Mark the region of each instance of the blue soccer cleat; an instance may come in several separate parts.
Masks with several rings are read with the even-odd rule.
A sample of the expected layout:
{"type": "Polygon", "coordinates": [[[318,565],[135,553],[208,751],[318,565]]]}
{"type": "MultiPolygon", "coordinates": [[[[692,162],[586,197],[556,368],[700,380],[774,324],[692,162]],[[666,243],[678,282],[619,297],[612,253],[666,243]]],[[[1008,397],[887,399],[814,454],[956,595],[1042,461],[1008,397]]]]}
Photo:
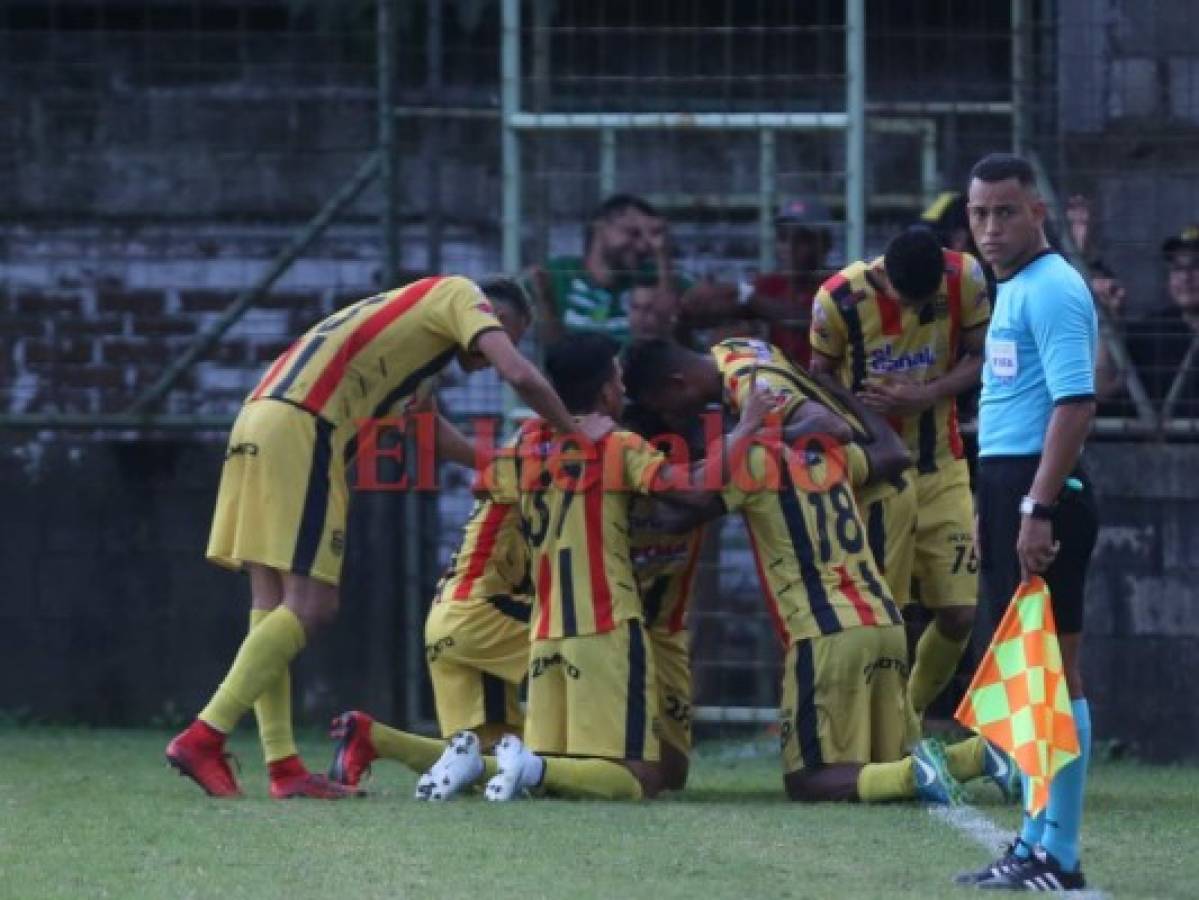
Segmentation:
{"type": "Polygon", "coordinates": [[[942,805],[961,805],[965,799],[964,789],[949,772],[948,763],[943,746],[938,739],[926,738],[917,743],[911,753],[913,772],[917,796],[925,802],[942,805]]]}
{"type": "Polygon", "coordinates": [[[1013,759],[1004,751],[983,737],[984,751],[984,775],[992,780],[1008,803],[1021,803],[1023,798],[1023,784],[1021,774],[1013,759]]]}

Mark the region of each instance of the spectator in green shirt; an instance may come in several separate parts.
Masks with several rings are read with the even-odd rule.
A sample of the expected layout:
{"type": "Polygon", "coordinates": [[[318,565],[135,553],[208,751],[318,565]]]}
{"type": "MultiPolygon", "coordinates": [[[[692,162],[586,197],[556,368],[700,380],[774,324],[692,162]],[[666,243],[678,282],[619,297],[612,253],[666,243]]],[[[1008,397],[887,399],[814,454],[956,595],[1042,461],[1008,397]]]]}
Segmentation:
{"type": "Polygon", "coordinates": [[[673,274],[666,222],[649,203],[634,195],[616,194],[605,200],[589,220],[583,256],[558,256],[528,270],[525,281],[537,307],[539,339],[548,343],[569,332],[599,331],[623,343],[629,336],[629,304],[633,289],[638,285],[650,285],[672,294],[680,293],[682,284],[673,274]]]}

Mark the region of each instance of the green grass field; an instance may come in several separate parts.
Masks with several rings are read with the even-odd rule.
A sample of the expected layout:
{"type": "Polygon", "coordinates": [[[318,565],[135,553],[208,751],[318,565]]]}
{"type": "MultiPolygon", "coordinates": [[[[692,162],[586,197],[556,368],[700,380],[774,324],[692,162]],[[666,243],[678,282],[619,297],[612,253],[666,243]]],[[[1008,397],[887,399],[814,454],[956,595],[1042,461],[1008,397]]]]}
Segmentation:
{"type": "MultiPolygon", "coordinates": [[[[988,855],[975,843],[919,806],[795,805],[782,799],[777,761],[769,751],[749,756],[728,745],[701,746],[687,793],[671,799],[633,805],[542,800],[494,806],[474,797],[439,806],[410,800],[414,776],[394,764],[377,764],[368,799],[344,803],[273,802],[265,798],[265,774],[250,734],[240,734],[231,747],[243,759],[246,800],[213,802],[165,767],[161,754],[168,736],[160,732],[3,728],[0,736],[0,897],[222,897],[351,898],[378,897],[551,897],[774,898],[778,897],[895,898],[964,897],[974,892],[951,884],[952,873],[984,862],[988,855]]],[[[1194,897],[1199,883],[1199,769],[1108,763],[1094,767],[1084,839],[1084,865],[1094,887],[1113,897],[1194,897]]],[[[1014,828],[1019,810],[1001,805],[993,788],[981,784],[974,791],[977,809],[1005,830],[1014,828]]],[[[328,763],[328,743],[312,735],[302,749],[314,767],[328,763]]]]}

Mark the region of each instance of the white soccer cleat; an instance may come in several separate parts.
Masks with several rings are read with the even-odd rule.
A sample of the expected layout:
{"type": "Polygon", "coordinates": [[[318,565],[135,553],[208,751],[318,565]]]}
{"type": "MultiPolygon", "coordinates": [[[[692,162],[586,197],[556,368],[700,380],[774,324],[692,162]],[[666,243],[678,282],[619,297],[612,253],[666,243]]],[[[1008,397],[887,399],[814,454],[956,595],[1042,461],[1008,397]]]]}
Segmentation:
{"type": "Polygon", "coordinates": [[[423,801],[442,802],[450,800],[464,789],[477,781],[485,771],[478,738],[472,731],[461,731],[452,735],[442,755],[418,781],[415,793],[415,799],[423,801]]]}
{"type": "Polygon", "coordinates": [[[519,798],[528,790],[538,785],[541,781],[544,770],[544,762],[535,754],[526,748],[518,737],[506,734],[495,747],[494,751],[499,772],[488,781],[485,791],[485,796],[488,801],[507,801],[519,798]]]}

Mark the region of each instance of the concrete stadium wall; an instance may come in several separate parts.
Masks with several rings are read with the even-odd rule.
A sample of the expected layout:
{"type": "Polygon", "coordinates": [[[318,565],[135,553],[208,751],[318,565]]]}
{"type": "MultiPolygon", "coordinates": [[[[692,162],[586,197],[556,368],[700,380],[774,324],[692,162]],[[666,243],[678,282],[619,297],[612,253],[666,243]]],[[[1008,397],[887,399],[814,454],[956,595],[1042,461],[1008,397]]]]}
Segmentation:
{"type": "MultiPolygon", "coordinates": [[[[70,442],[40,444],[5,441],[0,479],[0,560],[8,573],[0,601],[0,710],[14,719],[114,725],[169,724],[191,717],[221,679],[248,625],[248,581],[210,565],[202,559],[225,442],[217,439],[74,444],[70,442]]],[[[294,702],[299,719],[320,723],[346,704],[379,710],[380,715],[404,716],[403,635],[423,624],[403,622],[400,526],[403,500],[397,493],[374,493],[356,498],[350,524],[341,616],[294,668],[294,702]]]]}
{"type": "MultiPolygon", "coordinates": [[[[0,710],[19,718],[125,725],[174,722],[195,712],[222,675],[245,630],[248,591],[242,579],[206,564],[202,557],[222,453],[220,440],[83,444],[4,441],[0,483],[0,561],[9,583],[0,596],[0,710]]],[[[1093,700],[1096,735],[1153,760],[1194,756],[1199,742],[1199,710],[1192,697],[1199,675],[1199,531],[1193,518],[1199,487],[1193,476],[1197,447],[1097,443],[1089,452],[1089,464],[1099,488],[1104,525],[1089,587],[1085,674],[1093,700]]],[[[401,637],[420,623],[404,622],[400,598],[405,575],[398,563],[403,503],[398,494],[357,494],[353,507],[342,615],[296,666],[295,706],[300,719],[318,724],[342,707],[359,704],[385,715],[402,717],[407,665],[401,637]]],[[[431,557],[438,529],[430,526],[425,535],[431,557]]]]}
{"type": "Polygon", "coordinates": [[[1093,703],[1097,737],[1118,741],[1147,758],[1158,759],[1194,758],[1199,741],[1199,709],[1194,693],[1199,677],[1199,482],[1195,476],[1199,445],[1097,444],[1088,451],[1088,467],[1098,489],[1102,527],[1088,584],[1084,678],[1093,703]]]}

